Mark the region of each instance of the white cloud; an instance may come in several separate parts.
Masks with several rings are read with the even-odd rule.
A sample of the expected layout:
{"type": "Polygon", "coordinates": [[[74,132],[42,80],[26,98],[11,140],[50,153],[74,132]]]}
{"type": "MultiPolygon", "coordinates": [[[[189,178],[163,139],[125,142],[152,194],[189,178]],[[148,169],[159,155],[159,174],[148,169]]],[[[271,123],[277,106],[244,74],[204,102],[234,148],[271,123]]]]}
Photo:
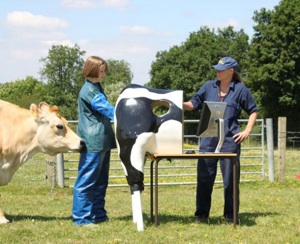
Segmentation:
{"type": "Polygon", "coordinates": [[[30,12],[20,11],[14,11],[7,14],[4,24],[6,28],[2,30],[7,34],[2,36],[2,43],[0,52],[0,56],[5,57],[10,57],[9,62],[5,59],[1,60],[0,63],[4,70],[9,70],[13,67],[17,68],[18,72],[12,72],[6,79],[4,76],[0,82],[8,82],[20,78],[24,78],[28,75],[32,75],[38,78],[38,72],[41,66],[40,58],[48,56],[48,52],[52,45],[66,45],[73,46],[73,43],[70,41],[65,32],[69,26],[67,22],[59,18],[46,16],[47,15],[36,15],[30,12]]]}
{"type": "Polygon", "coordinates": [[[125,9],[129,7],[130,7],[130,1],[128,0],[100,0],[100,5],[104,6],[111,7],[119,9],[125,9]]]}
{"type": "Polygon", "coordinates": [[[44,43],[48,46],[51,47],[53,45],[60,45],[72,47],[74,46],[74,43],[72,42],[68,39],[56,40],[53,39],[51,40],[52,39],[45,41],[41,42],[44,43]]]}
{"type": "Polygon", "coordinates": [[[15,49],[11,51],[11,55],[14,59],[23,60],[27,60],[32,58],[32,52],[31,50],[19,49],[15,49]]]}
{"type": "Polygon", "coordinates": [[[55,17],[49,17],[42,15],[35,15],[29,12],[15,11],[13,11],[7,15],[6,22],[7,26],[13,28],[28,28],[41,30],[58,29],[64,29],[68,27],[68,23],[65,21],[55,17]]]}
{"type": "Polygon", "coordinates": [[[143,84],[149,81],[149,73],[151,62],[154,60],[156,51],[158,50],[157,41],[146,41],[130,40],[126,38],[121,39],[123,40],[113,39],[102,41],[96,40],[92,41],[88,41],[84,39],[78,42],[81,49],[86,51],[86,58],[91,55],[96,55],[100,56],[105,59],[125,60],[131,65],[131,70],[134,74],[134,83],[143,84]]]}
{"type": "Polygon", "coordinates": [[[115,40],[112,39],[103,41],[95,40],[91,41],[83,40],[79,41],[79,44],[82,49],[87,51],[87,56],[96,54],[102,56],[105,58],[122,59],[126,59],[130,57],[138,55],[140,58],[150,54],[151,56],[155,52],[156,48],[155,44],[150,41],[148,42],[143,41],[141,42],[134,40],[123,39],[121,40],[115,39],[115,40]]]}
{"type": "Polygon", "coordinates": [[[70,8],[83,9],[90,9],[95,7],[96,6],[95,1],[91,0],[62,0],[60,1],[62,6],[70,8]]]}
{"type": "Polygon", "coordinates": [[[226,26],[230,26],[228,25],[235,27],[236,28],[240,28],[241,26],[241,25],[238,21],[233,19],[229,19],[224,27],[226,26]]]}
{"type": "Polygon", "coordinates": [[[136,26],[121,26],[120,29],[121,33],[126,34],[154,34],[155,32],[156,31],[152,29],[144,26],[134,25],[136,26]]]}
{"type": "Polygon", "coordinates": [[[205,24],[203,25],[209,26],[207,27],[216,29],[218,28],[222,29],[228,27],[229,25],[234,27],[235,29],[239,29],[241,28],[241,24],[236,20],[232,19],[230,19],[225,22],[220,23],[216,23],[208,22],[205,24]]]}
{"type": "Polygon", "coordinates": [[[62,6],[70,8],[83,9],[90,9],[100,7],[108,7],[120,10],[125,10],[129,8],[131,6],[130,1],[131,0],[62,0],[60,1],[62,6]]]}
{"type": "Polygon", "coordinates": [[[5,23],[7,28],[14,37],[22,40],[48,40],[48,39],[52,40],[54,36],[56,40],[62,40],[66,39],[66,34],[65,36],[64,30],[68,28],[69,24],[65,21],[59,18],[55,17],[50,17],[42,15],[35,15],[29,12],[14,11],[8,14],[7,14],[5,23]]]}
{"type": "Polygon", "coordinates": [[[122,26],[120,27],[120,31],[122,34],[129,35],[149,35],[156,36],[169,37],[173,37],[176,35],[170,32],[161,32],[157,31],[154,29],[148,27],[136,25],[134,26],[122,26]]]}

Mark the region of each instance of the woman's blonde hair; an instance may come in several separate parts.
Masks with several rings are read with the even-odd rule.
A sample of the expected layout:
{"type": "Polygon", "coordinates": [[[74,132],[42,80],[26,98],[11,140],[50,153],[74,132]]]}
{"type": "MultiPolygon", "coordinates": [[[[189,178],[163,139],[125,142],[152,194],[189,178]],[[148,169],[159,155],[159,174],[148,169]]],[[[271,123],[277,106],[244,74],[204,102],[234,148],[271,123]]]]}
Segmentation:
{"type": "Polygon", "coordinates": [[[99,69],[103,66],[105,66],[105,72],[109,71],[108,70],[108,66],[107,62],[103,59],[97,56],[91,56],[84,62],[83,73],[84,77],[94,78],[98,78],[99,76],[99,69]]]}

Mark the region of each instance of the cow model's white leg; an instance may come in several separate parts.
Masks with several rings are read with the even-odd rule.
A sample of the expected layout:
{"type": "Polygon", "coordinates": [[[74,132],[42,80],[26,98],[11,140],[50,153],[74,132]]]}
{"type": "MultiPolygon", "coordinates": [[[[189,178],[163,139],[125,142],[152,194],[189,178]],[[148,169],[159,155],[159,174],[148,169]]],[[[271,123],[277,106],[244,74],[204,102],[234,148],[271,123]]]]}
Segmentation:
{"type": "Polygon", "coordinates": [[[0,210],[0,226],[1,224],[5,224],[9,223],[9,220],[6,219],[3,212],[0,210]]]}
{"type": "Polygon", "coordinates": [[[133,222],[137,224],[137,230],[139,231],[143,231],[144,229],[143,216],[142,211],[141,196],[140,191],[134,191],[132,195],[132,204],[133,218],[133,222]]]}
{"type": "Polygon", "coordinates": [[[132,211],[133,223],[136,224],[137,224],[137,218],[135,208],[135,204],[134,206],[135,199],[134,201],[135,197],[133,192],[132,197],[132,211]]]}

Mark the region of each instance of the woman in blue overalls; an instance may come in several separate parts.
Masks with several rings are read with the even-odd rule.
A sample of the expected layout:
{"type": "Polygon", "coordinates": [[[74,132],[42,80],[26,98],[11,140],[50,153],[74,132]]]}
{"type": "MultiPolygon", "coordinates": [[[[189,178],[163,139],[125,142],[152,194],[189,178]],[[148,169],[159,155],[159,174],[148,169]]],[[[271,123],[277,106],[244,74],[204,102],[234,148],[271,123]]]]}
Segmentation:
{"type": "MultiPolygon", "coordinates": [[[[183,104],[183,108],[189,111],[202,109],[204,101],[225,101],[227,105],[224,117],[225,137],[221,152],[226,152],[237,153],[238,157],[237,163],[238,167],[238,178],[240,178],[240,143],[244,141],[249,135],[255,123],[258,113],[258,109],[254,99],[247,87],[241,82],[241,78],[237,72],[238,64],[232,57],[224,57],[213,67],[216,71],[218,79],[207,81],[197,92],[191,99],[183,104]],[[249,115],[249,120],[244,131],[239,131],[238,119],[242,109],[249,115]]],[[[196,211],[195,214],[196,218],[196,222],[207,222],[210,213],[211,203],[211,197],[216,176],[218,159],[202,158],[198,160],[197,173],[196,211]]],[[[225,204],[224,205],[224,217],[226,222],[233,222],[233,170],[231,159],[220,159],[220,165],[223,179],[225,204]]],[[[199,152],[214,152],[218,143],[218,138],[201,138],[199,152]]]]}
{"type": "Polygon", "coordinates": [[[108,184],[110,156],[111,149],[116,147],[115,138],[111,123],[114,119],[114,107],[109,103],[100,83],[106,75],[108,65],[102,58],[95,56],[91,56],[86,61],[83,68],[83,73],[86,78],[85,82],[80,91],[78,99],[78,111],[79,115],[78,130],[78,134],[85,142],[86,146],[86,150],[80,153],[80,157],[78,169],[78,175],[74,186],[73,197],[72,220],[77,225],[95,224],[101,222],[108,221],[108,217],[105,208],[105,197],[108,184]]]}

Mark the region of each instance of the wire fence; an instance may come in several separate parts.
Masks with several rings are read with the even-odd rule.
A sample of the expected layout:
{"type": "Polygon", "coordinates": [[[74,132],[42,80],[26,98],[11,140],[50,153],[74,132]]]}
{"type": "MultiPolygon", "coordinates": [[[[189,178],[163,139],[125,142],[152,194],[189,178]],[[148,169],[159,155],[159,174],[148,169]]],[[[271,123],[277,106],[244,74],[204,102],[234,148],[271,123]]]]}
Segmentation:
{"type": "Polygon", "coordinates": [[[300,132],[296,131],[287,131],[287,142],[292,144],[292,148],[295,149],[295,148],[299,147],[300,143],[300,132]]]}

